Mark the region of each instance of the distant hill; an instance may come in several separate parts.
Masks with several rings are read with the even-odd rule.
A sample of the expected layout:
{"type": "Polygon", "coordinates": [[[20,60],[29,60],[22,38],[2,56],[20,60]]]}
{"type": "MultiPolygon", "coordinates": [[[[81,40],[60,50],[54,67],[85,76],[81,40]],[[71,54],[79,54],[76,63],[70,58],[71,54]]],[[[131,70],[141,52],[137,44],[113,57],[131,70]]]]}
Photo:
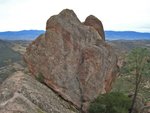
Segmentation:
{"type": "Polygon", "coordinates": [[[143,33],[131,31],[105,31],[106,39],[109,40],[150,40],[150,33],[143,33]]]}
{"type": "MultiPolygon", "coordinates": [[[[131,31],[105,31],[106,40],[150,40],[150,33],[143,33],[131,31]]],[[[7,40],[33,40],[39,36],[39,35],[44,33],[46,31],[42,30],[24,30],[22,31],[14,31],[0,32],[0,39],[7,40]]]]}
{"type": "Polygon", "coordinates": [[[0,39],[7,40],[33,40],[39,36],[39,35],[44,33],[44,30],[24,30],[20,31],[12,31],[0,32],[0,39]]]}
{"type": "Polygon", "coordinates": [[[1,40],[0,41],[0,49],[3,48],[4,48],[11,45],[11,43],[7,41],[1,40]]]}
{"type": "Polygon", "coordinates": [[[13,62],[17,62],[17,61],[21,60],[22,57],[19,53],[19,52],[14,51],[12,48],[12,43],[8,41],[6,41],[0,40],[0,68],[3,66],[7,65],[13,62]]]}
{"type": "Polygon", "coordinates": [[[141,48],[139,47],[146,48],[150,49],[150,40],[109,40],[111,41],[107,41],[116,51],[117,53],[121,53],[122,54],[124,52],[128,52],[133,49],[136,48],[141,48]]]}

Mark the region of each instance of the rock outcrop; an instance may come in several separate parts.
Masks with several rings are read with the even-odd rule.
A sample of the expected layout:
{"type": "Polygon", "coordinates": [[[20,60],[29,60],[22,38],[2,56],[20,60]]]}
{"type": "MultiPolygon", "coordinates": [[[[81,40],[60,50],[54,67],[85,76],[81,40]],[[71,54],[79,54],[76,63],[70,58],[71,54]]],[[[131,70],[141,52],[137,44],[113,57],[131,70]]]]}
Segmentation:
{"type": "Polygon", "coordinates": [[[102,23],[99,19],[92,15],[88,16],[83,24],[89,26],[93,26],[91,27],[96,28],[94,29],[98,31],[96,32],[98,32],[102,39],[103,40],[105,40],[105,35],[102,23]]]}
{"type": "Polygon", "coordinates": [[[0,88],[0,113],[78,113],[78,111],[72,106],[62,99],[50,89],[45,86],[34,79],[30,76],[23,74],[25,73],[20,72],[16,72],[10,77],[5,80],[2,84],[0,88]]]}
{"type": "Polygon", "coordinates": [[[104,93],[110,91],[112,82],[115,78],[117,73],[117,59],[111,47],[104,41],[105,39],[102,24],[96,17],[89,16],[84,23],[81,23],[74,12],[71,10],[66,9],[61,12],[57,15],[50,17],[47,22],[45,34],[41,35],[34,41],[30,44],[24,56],[24,58],[28,66],[31,73],[42,82],[48,86],[63,98],[67,101],[71,103],[77,108],[81,110],[86,111],[90,102],[95,98],[101,93],[104,93]]]}

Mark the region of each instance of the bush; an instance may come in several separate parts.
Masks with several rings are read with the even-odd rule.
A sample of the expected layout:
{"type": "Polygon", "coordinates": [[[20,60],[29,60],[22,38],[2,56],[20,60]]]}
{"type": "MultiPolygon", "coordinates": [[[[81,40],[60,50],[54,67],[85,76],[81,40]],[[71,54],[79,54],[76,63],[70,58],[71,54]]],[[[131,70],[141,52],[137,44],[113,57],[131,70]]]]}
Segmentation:
{"type": "Polygon", "coordinates": [[[131,101],[128,96],[124,95],[123,93],[115,92],[110,92],[112,93],[104,94],[101,95],[90,104],[89,111],[91,113],[128,113],[128,109],[129,109],[131,105],[131,101]]]}
{"type": "Polygon", "coordinates": [[[36,77],[36,78],[39,82],[44,83],[44,77],[42,73],[39,73],[36,77]]]}

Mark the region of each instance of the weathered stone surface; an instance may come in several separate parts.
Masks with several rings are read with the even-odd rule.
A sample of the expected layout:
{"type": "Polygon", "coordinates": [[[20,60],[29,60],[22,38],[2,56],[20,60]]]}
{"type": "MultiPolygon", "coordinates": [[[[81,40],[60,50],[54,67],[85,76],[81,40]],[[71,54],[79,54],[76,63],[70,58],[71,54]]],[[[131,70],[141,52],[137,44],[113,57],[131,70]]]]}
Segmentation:
{"type": "MultiPolygon", "coordinates": [[[[50,17],[47,22],[46,30],[45,34],[41,35],[34,41],[29,46],[24,56],[24,58],[28,66],[30,71],[35,77],[40,79],[40,81],[45,83],[55,91],[66,100],[70,102],[78,108],[83,109],[85,112],[90,102],[101,93],[104,93],[111,90],[111,84],[116,75],[117,71],[117,59],[113,51],[109,45],[105,43],[102,37],[95,29],[95,27],[91,27],[89,24],[85,25],[80,22],[75,13],[71,10],[66,9],[61,12],[57,15],[50,17]]],[[[99,24],[99,20],[98,23],[93,25],[97,27],[99,24]]],[[[103,32],[105,31],[100,31],[100,33],[103,32]]]]}
{"type": "Polygon", "coordinates": [[[0,113],[77,113],[77,110],[70,105],[65,101],[62,99],[50,89],[45,86],[34,79],[30,76],[26,75],[21,72],[18,72],[16,73],[6,80],[4,81],[0,88],[0,113]]]}
{"type": "Polygon", "coordinates": [[[99,19],[92,15],[91,15],[87,17],[84,23],[84,25],[91,26],[96,29],[100,36],[101,36],[102,40],[105,40],[105,35],[102,23],[99,19]]]}

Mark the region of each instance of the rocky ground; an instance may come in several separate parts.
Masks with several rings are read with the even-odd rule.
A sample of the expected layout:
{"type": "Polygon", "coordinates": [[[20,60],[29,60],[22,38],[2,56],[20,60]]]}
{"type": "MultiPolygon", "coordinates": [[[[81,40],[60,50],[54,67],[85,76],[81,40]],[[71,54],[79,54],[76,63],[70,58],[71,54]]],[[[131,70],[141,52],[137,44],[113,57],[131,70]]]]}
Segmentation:
{"type": "Polygon", "coordinates": [[[54,93],[51,89],[48,88],[44,85],[39,82],[38,82],[33,78],[30,76],[25,74],[20,71],[18,71],[16,72],[2,83],[0,90],[0,113],[77,113],[77,110],[72,106],[66,102],[60,97],[54,93]]]}

